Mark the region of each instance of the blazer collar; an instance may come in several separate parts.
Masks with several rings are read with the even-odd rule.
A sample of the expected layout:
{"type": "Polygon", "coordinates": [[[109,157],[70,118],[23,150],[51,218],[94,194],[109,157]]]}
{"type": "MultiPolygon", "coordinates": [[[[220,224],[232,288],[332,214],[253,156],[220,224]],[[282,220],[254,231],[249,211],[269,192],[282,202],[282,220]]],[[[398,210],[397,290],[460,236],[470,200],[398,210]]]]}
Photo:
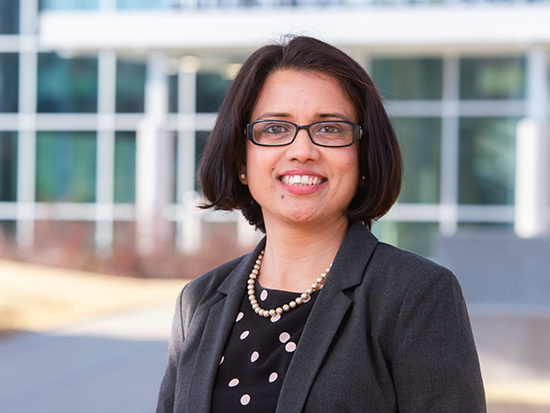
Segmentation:
{"type": "Polygon", "coordinates": [[[253,251],[243,257],[242,261],[234,269],[224,280],[216,290],[222,294],[228,295],[232,292],[237,291],[245,292],[246,288],[242,288],[243,286],[242,282],[247,278],[256,260],[260,253],[265,247],[266,241],[266,237],[264,237],[258,244],[253,251]]]}
{"type": "Polygon", "coordinates": [[[362,282],[364,271],[378,243],[378,239],[366,228],[360,220],[355,220],[350,223],[348,231],[339,249],[326,280],[334,283],[339,289],[344,290],[358,285],[362,282]]]}

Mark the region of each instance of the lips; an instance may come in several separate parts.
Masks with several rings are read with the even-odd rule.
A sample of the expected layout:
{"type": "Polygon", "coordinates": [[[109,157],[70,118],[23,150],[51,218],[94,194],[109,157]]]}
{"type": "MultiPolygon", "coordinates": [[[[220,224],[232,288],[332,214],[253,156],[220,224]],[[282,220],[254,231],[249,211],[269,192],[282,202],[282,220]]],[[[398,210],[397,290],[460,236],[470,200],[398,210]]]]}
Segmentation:
{"type": "Polygon", "coordinates": [[[326,181],[326,179],[322,177],[318,176],[306,175],[284,175],[279,178],[282,183],[292,186],[304,187],[305,186],[314,186],[319,185],[326,181]]]}

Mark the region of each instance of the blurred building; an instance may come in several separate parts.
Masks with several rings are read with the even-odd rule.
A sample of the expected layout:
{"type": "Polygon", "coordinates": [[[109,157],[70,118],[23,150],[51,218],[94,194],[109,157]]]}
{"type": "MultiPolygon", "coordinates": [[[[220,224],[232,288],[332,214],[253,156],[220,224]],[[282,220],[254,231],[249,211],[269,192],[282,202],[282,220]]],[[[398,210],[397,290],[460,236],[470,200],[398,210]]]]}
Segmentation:
{"type": "Polygon", "coordinates": [[[200,224],[208,220],[238,222],[241,243],[255,235],[237,214],[200,213],[194,206],[200,193],[195,176],[202,149],[215,120],[216,111],[235,72],[251,51],[288,33],[313,35],[344,49],[365,65],[385,98],[403,148],[406,174],[399,202],[373,230],[383,240],[437,259],[457,273],[468,301],[486,379],[550,379],[550,323],[549,228],[550,156],[548,128],[549,102],[550,1],[543,0],[0,0],[0,231],[23,248],[37,243],[37,230],[45,222],[83,222],[97,251],[108,254],[119,241],[137,234],[136,248],[145,253],[168,244],[188,253],[200,246],[200,224]]]}
{"type": "MultiPolygon", "coordinates": [[[[94,242],[99,251],[110,251],[119,228],[138,221],[138,246],[146,252],[160,237],[185,250],[193,249],[197,232],[194,211],[197,164],[224,92],[236,70],[252,50],[287,33],[314,35],[344,49],[366,66],[386,100],[402,144],[406,168],[405,184],[397,206],[374,230],[382,239],[429,256],[434,254],[432,244],[438,235],[451,236],[465,229],[510,232],[526,238],[548,234],[549,152],[545,133],[549,112],[549,87],[550,5],[549,1],[281,0],[0,0],[0,228],[22,246],[33,244],[36,224],[44,220],[83,221],[93,226],[94,242]]],[[[228,214],[201,218],[237,220],[237,215],[228,214]]]]}

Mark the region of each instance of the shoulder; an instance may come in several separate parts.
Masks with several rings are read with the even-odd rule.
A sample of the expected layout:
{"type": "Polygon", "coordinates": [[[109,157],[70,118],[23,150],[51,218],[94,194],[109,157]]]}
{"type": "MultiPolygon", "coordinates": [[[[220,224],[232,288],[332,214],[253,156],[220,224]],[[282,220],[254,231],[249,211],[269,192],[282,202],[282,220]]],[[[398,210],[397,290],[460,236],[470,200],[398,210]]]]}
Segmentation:
{"type": "Polygon", "coordinates": [[[431,276],[442,277],[448,277],[453,275],[450,270],[438,264],[431,260],[413,252],[401,249],[383,242],[379,242],[372,256],[372,265],[376,267],[382,266],[386,269],[385,273],[392,273],[406,275],[410,277],[427,277],[431,276]]]}
{"type": "Polygon", "coordinates": [[[176,318],[181,325],[183,330],[187,329],[199,308],[209,308],[218,300],[223,296],[219,293],[219,288],[246,256],[243,256],[223,264],[193,280],[184,286],[178,297],[176,304],[176,318]]]}
{"type": "Polygon", "coordinates": [[[227,278],[233,271],[247,256],[244,255],[221,265],[211,270],[188,283],[181,292],[181,300],[185,303],[187,307],[195,307],[203,299],[216,293],[218,289],[227,278]]]}
{"type": "Polygon", "coordinates": [[[178,304],[183,319],[189,321],[198,309],[203,308],[209,308],[217,302],[235,290],[248,275],[260,251],[265,246],[265,237],[251,253],[238,257],[215,268],[188,283],[181,292],[178,300],[178,304]]]}
{"type": "Polygon", "coordinates": [[[461,288],[454,274],[448,269],[430,260],[415,253],[408,251],[380,242],[377,246],[366,269],[364,281],[368,289],[386,303],[392,299],[399,303],[409,300],[444,300],[463,300],[461,288]]]}

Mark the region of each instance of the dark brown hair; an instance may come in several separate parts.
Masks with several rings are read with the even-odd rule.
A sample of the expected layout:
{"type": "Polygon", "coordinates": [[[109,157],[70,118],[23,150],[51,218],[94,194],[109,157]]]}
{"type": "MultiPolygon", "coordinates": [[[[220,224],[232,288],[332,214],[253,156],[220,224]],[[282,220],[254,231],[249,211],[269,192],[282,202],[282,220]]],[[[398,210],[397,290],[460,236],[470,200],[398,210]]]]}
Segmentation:
{"type": "Polygon", "coordinates": [[[365,176],[345,214],[351,219],[360,218],[369,229],[374,221],[385,215],[398,198],[402,177],[402,159],[397,139],[378,92],[366,71],[354,60],[339,49],[314,38],[300,36],[292,37],[280,45],[267,45],[254,52],[245,62],[231,85],[219,111],[216,123],[207,143],[199,170],[199,177],[205,197],[209,202],[203,207],[224,210],[240,209],[250,224],[265,232],[265,228],[261,208],[251,195],[247,186],[243,185],[238,178],[238,173],[246,163],[246,139],[244,131],[267,77],[276,70],[289,69],[299,71],[313,71],[329,75],[338,81],[356,110],[363,131],[359,154],[360,176],[365,176]]]}

